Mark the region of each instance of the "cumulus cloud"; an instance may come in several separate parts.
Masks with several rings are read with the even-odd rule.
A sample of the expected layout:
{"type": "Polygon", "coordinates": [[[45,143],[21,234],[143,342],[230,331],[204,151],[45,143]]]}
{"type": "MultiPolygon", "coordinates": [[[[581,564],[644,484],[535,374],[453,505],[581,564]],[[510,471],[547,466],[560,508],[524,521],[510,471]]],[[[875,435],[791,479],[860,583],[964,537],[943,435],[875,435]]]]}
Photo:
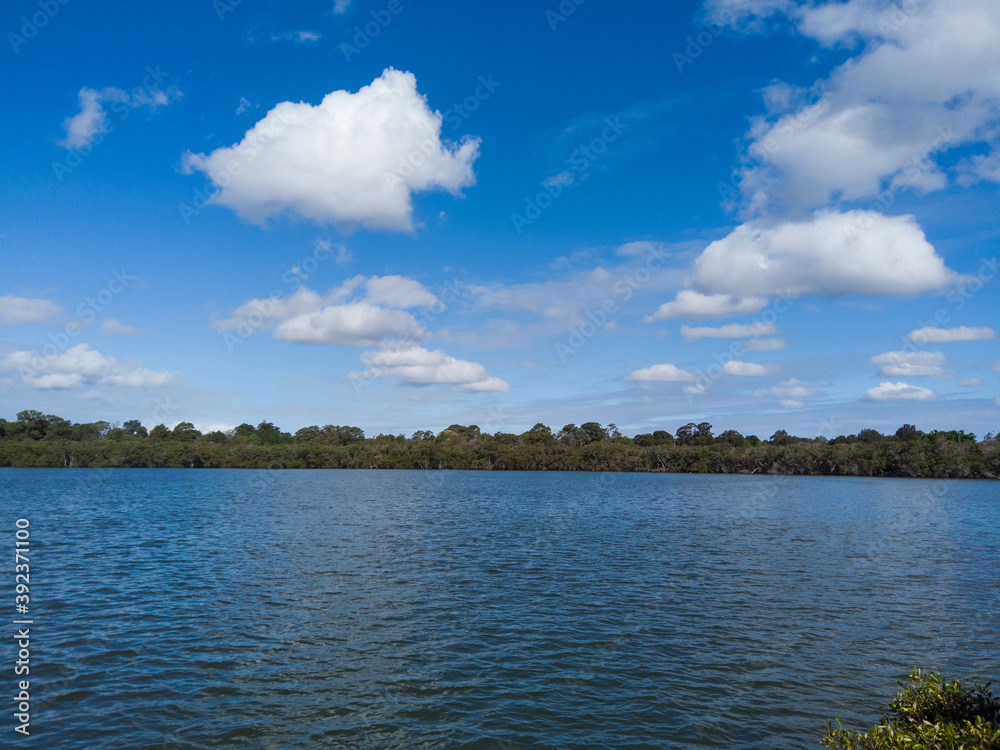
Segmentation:
{"type": "Polygon", "coordinates": [[[663,304],[651,315],[643,318],[643,322],[655,322],[667,319],[706,319],[735,316],[758,311],[764,307],[768,301],[766,297],[752,297],[742,298],[727,294],[704,294],[690,290],[682,290],[676,293],[675,300],[663,304]]]}
{"type": "Polygon", "coordinates": [[[730,324],[719,327],[691,327],[683,324],[680,329],[684,338],[689,341],[695,341],[705,338],[754,338],[774,334],[776,330],[774,324],[769,322],[760,322],[752,324],[730,324]]]}
{"type": "Polygon", "coordinates": [[[871,388],[866,391],[866,400],[875,401],[900,400],[928,400],[934,397],[934,393],[929,389],[911,385],[901,382],[894,383],[890,382],[882,382],[879,386],[871,388]]]}
{"type": "Polygon", "coordinates": [[[941,352],[907,351],[891,351],[872,357],[870,361],[878,366],[878,371],[880,375],[888,377],[918,377],[922,376],[938,378],[946,378],[951,377],[946,369],[950,364],[946,356],[941,352]]]}
{"type": "Polygon", "coordinates": [[[992,328],[986,327],[975,328],[963,326],[946,329],[930,326],[912,330],[906,337],[909,341],[920,344],[932,344],[984,340],[991,340],[997,338],[997,334],[992,328]]]}
{"type": "Polygon", "coordinates": [[[231,317],[212,323],[218,331],[248,334],[261,329],[273,329],[275,338],[300,343],[351,346],[375,346],[390,336],[412,341],[423,341],[430,337],[430,333],[413,315],[404,309],[418,306],[431,307],[438,299],[417,281],[401,276],[370,277],[356,276],[324,296],[303,286],[285,299],[270,298],[249,300],[234,310],[231,317]]]}
{"type": "MultiPolygon", "coordinates": [[[[775,0],[709,0],[710,15],[742,31],[757,31],[768,28],[791,28],[825,46],[857,46],[859,50],[816,87],[816,96],[803,95],[789,111],[760,117],[752,123],[747,161],[739,188],[751,209],[775,202],[798,208],[816,207],[832,199],[855,200],[877,195],[886,185],[927,191],[946,187],[947,175],[934,157],[952,147],[991,141],[998,123],[997,99],[1000,95],[1000,6],[992,0],[926,0],[901,5],[877,0],[856,0],[800,3],[775,0]]],[[[979,173],[991,174],[989,155],[977,162],[979,173]]]]}
{"type": "Polygon", "coordinates": [[[48,300],[37,298],[27,298],[12,296],[0,296],[0,326],[12,326],[33,323],[47,322],[59,316],[62,312],[60,307],[48,300]]]}
{"type": "Polygon", "coordinates": [[[729,360],[722,367],[722,372],[726,374],[737,376],[755,377],[767,375],[771,370],[767,366],[756,363],[749,363],[736,360],[729,360]]]}
{"type": "Polygon", "coordinates": [[[390,377],[404,384],[418,386],[437,384],[454,386],[462,390],[475,391],[491,391],[509,393],[509,384],[499,378],[490,376],[483,365],[449,356],[439,350],[431,351],[418,346],[386,348],[376,351],[365,351],[360,358],[366,367],[364,371],[350,373],[348,378],[359,379],[390,377]]]}
{"type": "Polygon", "coordinates": [[[689,372],[678,368],[673,364],[665,363],[655,365],[637,370],[631,373],[627,378],[628,380],[644,382],[674,382],[691,381],[695,379],[693,375],[689,372]]]}
{"type": "Polygon", "coordinates": [[[439,189],[456,194],[476,181],[472,165],[478,156],[480,140],[468,137],[456,144],[441,139],[442,114],[430,110],[411,73],[390,69],[356,93],[340,90],[326,95],[320,104],[282,102],[247,132],[240,142],[205,155],[187,152],[182,160],[186,173],[204,172],[217,188],[210,202],[231,208],[245,219],[261,223],[274,214],[290,213],[321,223],[411,231],[413,193],[439,189]]]}
{"type": "Polygon", "coordinates": [[[958,278],[937,254],[912,216],[888,216],[858,212],[819,211],[807,220],[785,222],[770,226],[754,223],[741,225],[725,238],[712,242],[695,262],[690,284],[700,293],[732,295],[743,298],[786,294],[853,295],[857,294],[899,296],[939,289],[958,278]]]}
{"type": "Polygon", "coordinates": [[[163,386],[181,377],[181,373],[164,370],[153,370],[141,367],[131,362],[120,362],[111,356],[104,355],[85,344],[80,344],[55,355],[45,356],[26,350],[16,351],[6,356],[0,363],[0,370],[20,373],[23,382],[36,389],[53,389],[100,385],[135,387],[148,387],[163,386]]]}

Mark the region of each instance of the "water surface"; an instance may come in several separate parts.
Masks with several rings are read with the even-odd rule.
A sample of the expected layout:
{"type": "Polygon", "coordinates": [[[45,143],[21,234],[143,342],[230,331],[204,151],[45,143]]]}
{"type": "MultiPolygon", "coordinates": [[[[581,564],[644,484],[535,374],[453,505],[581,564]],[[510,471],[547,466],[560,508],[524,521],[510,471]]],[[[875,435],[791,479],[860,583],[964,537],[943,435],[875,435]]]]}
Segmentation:
{"type": "Polygon", "coordinates": [[[813,748],[833,715],[856,727],[873,724],[905,674],[914,664],[984,681],[999,678],[1000,650],[1000,483],[916,480],[626,474],[328,471],[4,470],[0,470],[0,518],[11,541],[15,517],[28,517],[32,535],[33,692],[32,738],[19,739],[5,710],[5,741],[16,747],[101,748],[813,748]]]}

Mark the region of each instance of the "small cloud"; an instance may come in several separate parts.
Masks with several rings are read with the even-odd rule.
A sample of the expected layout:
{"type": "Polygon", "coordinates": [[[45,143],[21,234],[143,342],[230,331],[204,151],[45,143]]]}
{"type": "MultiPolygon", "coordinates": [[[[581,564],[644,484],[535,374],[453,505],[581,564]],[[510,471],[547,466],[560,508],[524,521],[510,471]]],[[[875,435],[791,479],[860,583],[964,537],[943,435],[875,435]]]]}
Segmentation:
{"type": "Polygon", "coordinates": [[[342,15],[349,11],[352,4],[352,0],[334,0],[332,11],[334,15],[342,15]]]}
{"type": "Polygon", "coordinates": [[[745,342],[744,347],[749,351],[775,351],[784,349],[787,342],[783,339],[755,339],[745,342]]]}
{"type": "Polygon", "coordinates": [[[742,362],[737,360],[730,360],[723,365],[722,370],[724,373],[735,376],[750,377],[757,377],[767,375],[770,371],[768,367],[763,364],[742,362]]]}
{"type": "Polygon", "coordinates": [[[299,30],[295,31],[288,31],[272,33],[269,38],[272,43],[284,42],[288,42],[296,44],[304,44],[317,42],[322,38],[322,34],[318,32],[306,30],[299,30]]]}
{"type": "Polygon", "coordinates": [[[642,322],[656,322],[667,319],[701,319],[730,317],[760,311],[768,302],[767,298],[761,297],[738,298],[728,294],[703,294],[690,290],[680,290],[673,301],[662,304],[654,314],[644,317],[642,322]]]}
{"type": "Polygon", "coordinates": [[[993,329],[988,327],[973,328],[964,326],[946,329],[930,326],[912,330],[905,338],[913,343],[924,344],[932,344],[997,339],[997,334],[993,329]]]}
{"type": "Polygon", "coordinates": [[[691,327],[683,324],[680,330],[686,341],[696,341],[702,338],[754,338],[765,335],[770,335],[776,332],[774,324],[769,322],[762,322],[748,325],[740,324],[730,324],[719,327],[691,327]]]}
{"type": "Polygon", "coordinates": [[[978,387],[983,385],[982,379],[978,378],[968,378],[970,379],[965,379],[958,382],[958,386],[963,387],[978,387]]]}
{"type": "Polygon", "coordinates": [[[350,379],[362,379],[391,377],[406,385],[422,386],[435,384],[450,385],[469,391],[492,391],[506,393],[510,392],[509,384],[498,378],[489,376],[483,365],[446,355],[440,350],[431,351],[419,346],[411,346],[403,348],[384,348],[375,352],[367,351],[362,354],[361,359],[367,370],[349,373],[350,379]]]}
{"type": "Polygon", "coordinates": [[[627,380],[645,382],[670,382],[691,381],[695,379],[693,375],[689,372],[678,368],[673,364],[665,363],[655,365],[637,370],[633,372],[626,378],[627,380]]]}
{"type": "Polygon", "coordinates": [[[62,313],[62,309],[54,303],[48,300],[37,298],[26,298],[11,296],[0,296],[0,326],[12,326],[30,323],[39,323],[51,321],[62,313]]]}
{"type": "Polygon", "coordinates": [[[565,171],[549,176],[543,180],[543,186],[549,187],[560,186],[566,187],[572,185],[575,179],[573,174],[570,172],[565,171]]]}
{"type": "Polygon", "coordinates": [[[119,320],[114,318],[108,318],[101,321],[98,329],[99,335],[103,336],[126,335],[134,335],[140,333],[140,331],[131,326],[124,324],[119,320]]]}
{"type": "Polygon", "coordinates": [[[248,112],[253,108],[257,107],[260,105],[255,105],[250,102],[245,96],[241,96],[239,106],[234,114],[239,115],[244,114],[248,112]]]}
{"type": "Polygon", "coordinates": [[[911,385],[901,382],[894,383],[890,382],[882,382],[879,386],[868,389],[864,400],[875,401],[916,400],[922,401],[932,399],[935,394],[929,389],[911,385]]]}
{"type": "Polygon", "coordinates": [[[31,351],[16,351],[6,356],[0,363],[0,370],[19,372],[24,383],[31,387],[43,390],[102,385],[136,387],[164,386],[183,376],[179,372],[146,369],[130,362],[119,362],[113,357],[104,355],[85,344],[80,344],[53,356],[43,356],[31,351]]]}
{"type": "Polygon", "coordinates": [[[181,94],[173,89],[166,91],[139,87],[130,95],[123,90],[113,87],[108,87],[101,90],[84,87],[78,93],[80,112],[63,120],[62,126],[67,135],[57,143],[67,149],[77,149],[90,145],[96,138],[98,134],[107,132],[107,113],[103,105],[108,102],[124,103],[132,109],[145,107],[153,111],[179,98],[181,94]]]}
{"type": "Polygon", "coordinates": [[[705,395],[707,392],[706,388],[701,384],[697,384],[692,386],[685,386],[683,389],[683,393],[687,395],[692,396],[705,395]]]}
{"type": "Polygon", "coordinates": [[[822,393],[813,389],[812,384],[792,378],[786,381],[781,382],[779,386],[772,387],[770,391],[771,395],[778,398],[782,407],[790,409],[804,409],[806,399],[819,397],[822,393]]]}
{"type": "Polygon", "coordinates": [[[871,363],[878,365],[879,374],[888,377],[921,377],[946,378],[951,377],[946,368],[951,366],[947,358],[942,352],[906,351],[891,351],[870,358],[871,363]]]}

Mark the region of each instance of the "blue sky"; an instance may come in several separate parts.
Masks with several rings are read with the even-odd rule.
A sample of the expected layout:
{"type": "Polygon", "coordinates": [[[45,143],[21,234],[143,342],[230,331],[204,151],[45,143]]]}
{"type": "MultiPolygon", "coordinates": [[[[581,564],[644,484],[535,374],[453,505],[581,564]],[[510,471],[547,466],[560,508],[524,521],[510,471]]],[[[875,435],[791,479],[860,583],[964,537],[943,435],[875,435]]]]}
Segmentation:
{"type": "Polygon", "coordinates": [[[761,0],[615,4],[591,1],[485,3],[215,1],[164,5],[16,1],[3,10],[3,196],[0,212],[0,416],[33,407],[78,421],[140,419],[145,425],[191,421],[205,430],[268,420],[293,431],[309,424],[353,424],[375,435],[474,423],[491,432],[598,421],[632,434],[701,421],[766,437],[779,428],[810,437],[899,427],[1000,430],[1000,347],[997,340],[1000,151],[1000,7],[992,0],[815,1],[761,0]]]}

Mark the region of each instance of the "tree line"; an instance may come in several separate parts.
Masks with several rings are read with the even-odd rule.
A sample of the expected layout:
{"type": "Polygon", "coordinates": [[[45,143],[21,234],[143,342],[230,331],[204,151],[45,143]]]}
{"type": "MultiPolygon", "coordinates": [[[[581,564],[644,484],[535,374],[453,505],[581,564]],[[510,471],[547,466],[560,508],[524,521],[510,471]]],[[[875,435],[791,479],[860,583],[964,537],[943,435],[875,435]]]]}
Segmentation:
{"type": "Polygon", "coordinates": [[[368,438],[361,428],[345,425],[307,426],[291,434],[268,421],[242,424],[232,430],[201,432],[190,422],[180,422],[171,429],[160,423],[148,430],[140,421],[76,423],[34,410],[24,410],[12,421],[0,418],[0,467],[245,468],[364,468],[607,471],[976,478],[1000,478],[1000,436],[989,433],[982,440],[962,430],[924,432],[906,423],[889,436],[872,429],[835,437],[796,437],[780,429],[766,439],[729,429],[717,435],[709,422],[685,424],[672,433],[664,429],[625,437],[614,424],[569,424],[556,431],[541,423],[522,433],[484,432],[476,425],[451,425],[438,433],[421,429],[410,436],[383,434],[368,438]]]}

